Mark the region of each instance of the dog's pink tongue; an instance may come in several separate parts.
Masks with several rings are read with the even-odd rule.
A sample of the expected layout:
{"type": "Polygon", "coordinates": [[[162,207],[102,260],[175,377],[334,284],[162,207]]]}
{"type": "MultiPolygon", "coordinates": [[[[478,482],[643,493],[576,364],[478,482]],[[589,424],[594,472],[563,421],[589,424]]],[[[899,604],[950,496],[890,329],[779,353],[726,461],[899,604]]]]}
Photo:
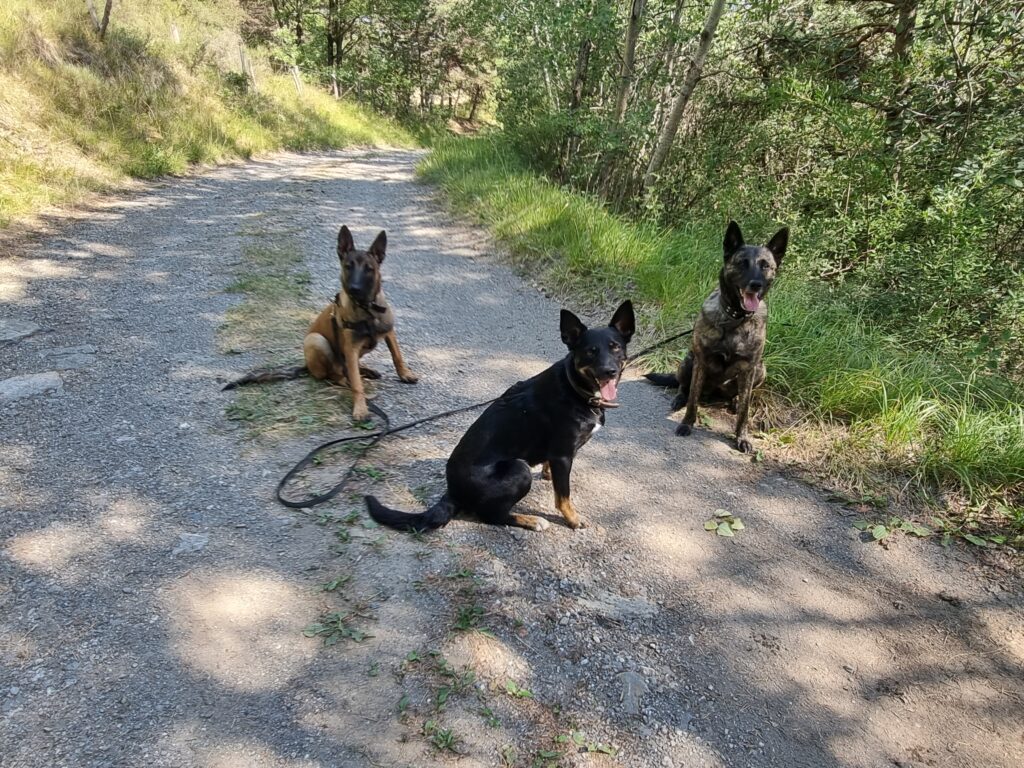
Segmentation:
{"type": "Polygon", "coordinates": [[[615,402],[617,395],[617,385],[615,380],[613,379],[600,386],[600,394],[602,399],[607,402],[615,402]]]}
{"type": "Polygon", "coordinates": [[[749,312],[754,312],[759,308],[760,300],[756,293],[744,292],[742,296],[742,301],[744,309],[749,312]]]}

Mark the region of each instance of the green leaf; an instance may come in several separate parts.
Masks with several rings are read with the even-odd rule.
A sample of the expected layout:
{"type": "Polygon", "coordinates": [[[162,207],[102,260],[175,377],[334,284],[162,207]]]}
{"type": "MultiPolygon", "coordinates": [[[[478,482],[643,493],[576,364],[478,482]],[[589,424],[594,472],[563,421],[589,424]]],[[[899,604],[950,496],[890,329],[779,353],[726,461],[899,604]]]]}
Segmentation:
{"type": "Polygon", "coordinates": [[[583,733],[578,731],[572,732],[572,739],[576,745],[581,746],[585,743],[585,737],[583,733]]]}
{"type": "Polygon", "coordinates": [[[867,530],[871,525],[868,521],[861,520],[857,520],[852,523],[853,527],[861,531],[867,530]]]}
{"type": "Polygon", "coordinates": [[[718,525],[716,532],[718,536],[729,537],[733,537],[734,535],[733,530],[727,522],[723,522],[718,525]]]}
{"type": "Polygon", "coordinates": [[[715,510],[714,516],[718,518],[722,518],[731,517],[732,513],[724,509],[720,508],[715,510]]]}
{"type": "Polygon", "coordinates": [[[962,537],[969,542],[977,546],[982,547],[986,547],[987,543],[984,539],[975,535],[968,533],[962,533],[962,537]]]}
{"type": "Polygon", "coordinates": [[[718,527],[718,523],[714,520],[709,520],[704,523],[704,529],[708,531],[713,531],[718,527]]]}
{"type": "Polygon", "coordinates": [[[886,537],[890,530],[884,525],[878,524],[871,528],[871,534],[875,541],[879,541],[886,537]]]}
{"type": "Polygon", "coordinates": [[[731,522],[731,526],[734,531],[739,530],[745,530],[745,525],[741,518],[736,518],[731,522]]]}

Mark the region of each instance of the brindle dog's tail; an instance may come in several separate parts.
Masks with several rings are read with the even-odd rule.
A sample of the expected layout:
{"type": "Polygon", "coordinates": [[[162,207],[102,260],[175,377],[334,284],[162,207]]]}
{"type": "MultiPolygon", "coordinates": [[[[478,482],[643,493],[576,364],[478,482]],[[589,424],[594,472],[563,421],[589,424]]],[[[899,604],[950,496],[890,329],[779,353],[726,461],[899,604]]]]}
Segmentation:
{"type": "Polygon", "coordinates": [[[250,384],[289,380],[308,375],[308,368],[303,365],[297,366],[281,367],[257,370],[247,374],[225,385],[221,390],[228,390],[250,384]]]}
{"type": "Polygon", "coordinates": [[[455,507],[446,493],[432,506],[426,512],[417,514],[407,513],[385,507],[372,495],[365,496],[366,505],[370,516],[377,523],[400,530],[409,530],[421,532],[438,528],[447,524],[455,513],[455,507]]]}
{"type": "Polygon", "coordinates": [[[675,373],[645,373],[645,378],[657,385],[667,387],[676,387],[679,383],[675,373]]]}

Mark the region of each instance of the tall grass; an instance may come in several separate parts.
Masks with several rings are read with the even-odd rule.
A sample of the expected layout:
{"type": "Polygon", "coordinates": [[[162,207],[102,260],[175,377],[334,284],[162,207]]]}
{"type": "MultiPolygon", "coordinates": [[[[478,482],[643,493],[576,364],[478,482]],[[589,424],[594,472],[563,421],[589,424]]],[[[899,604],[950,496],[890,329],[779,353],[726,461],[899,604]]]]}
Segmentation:
{"type": "Polygon", "coordinates": [[[348,102],[339,102],[311,85],[299,96],[290,78],[274,74],[259,55],[253,55],[258,89],[252,90],[239,73],[237,25],[242,17],[235,0],[182,4],[167,0],[126,0],[116,3],[105,41],[100,41],[92,29],[85,3],[78,0],[8,0],[0,6],[0,227],[49,205],[74,201],[91,191],[107,189],[129,178],[181,173],[195,163],[216,163],[282,148],[302,150],[353,145],[413,145],[416,139],[392,122],[348,102]],[[172,40],[172,26],[177,29],[179,42],[172,40]]]}
{"type": "MultiPolygon", "coordinates": [[[[784,266],[781,278],[773,289],[766,360],[770,389],[821,424],[840,425],[839,437],[827,446],[834,462],[880,460],[885,468],[909,477],[917,490],[953,489],[976,505],[996,498],[1019,499],[1024,479],[1024,400],[1007,382],[985,376],[958,361],[944,361],[902,346],[900,340],[873,327],[850,302],[784,266]]],[[[420,168],[423,177],[442,186],[455,207],[479,216],[503,242],[544,269],[547,278],[577,289],[583,287],[609,295],[614,302],[627,294],[645,305],[648,324],[670,329],[691,321],[707,293],[716,283],[725,221],[691,221],[669,231],[610,215],[599,203],[562,189],[533,173],[498,136],[440,141],[420,168]]],[[[768,238],[768,224],[748,231],[751,240],[768,238]]],[[[799,250],[801,233],[793,232],[793,240],[799,250]]]]}

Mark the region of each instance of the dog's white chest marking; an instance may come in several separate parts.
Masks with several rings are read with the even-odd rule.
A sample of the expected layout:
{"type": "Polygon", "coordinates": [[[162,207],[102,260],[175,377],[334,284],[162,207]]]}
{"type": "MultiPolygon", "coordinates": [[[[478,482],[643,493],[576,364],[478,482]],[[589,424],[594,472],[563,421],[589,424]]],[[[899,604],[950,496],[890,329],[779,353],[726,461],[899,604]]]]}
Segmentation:
{"type": "Polygon", "coordinates": [[[602,426],[599,422],[595,422],[594,426],[592,428],[591,435],[595,434],[600,430],[602,426]]]}

